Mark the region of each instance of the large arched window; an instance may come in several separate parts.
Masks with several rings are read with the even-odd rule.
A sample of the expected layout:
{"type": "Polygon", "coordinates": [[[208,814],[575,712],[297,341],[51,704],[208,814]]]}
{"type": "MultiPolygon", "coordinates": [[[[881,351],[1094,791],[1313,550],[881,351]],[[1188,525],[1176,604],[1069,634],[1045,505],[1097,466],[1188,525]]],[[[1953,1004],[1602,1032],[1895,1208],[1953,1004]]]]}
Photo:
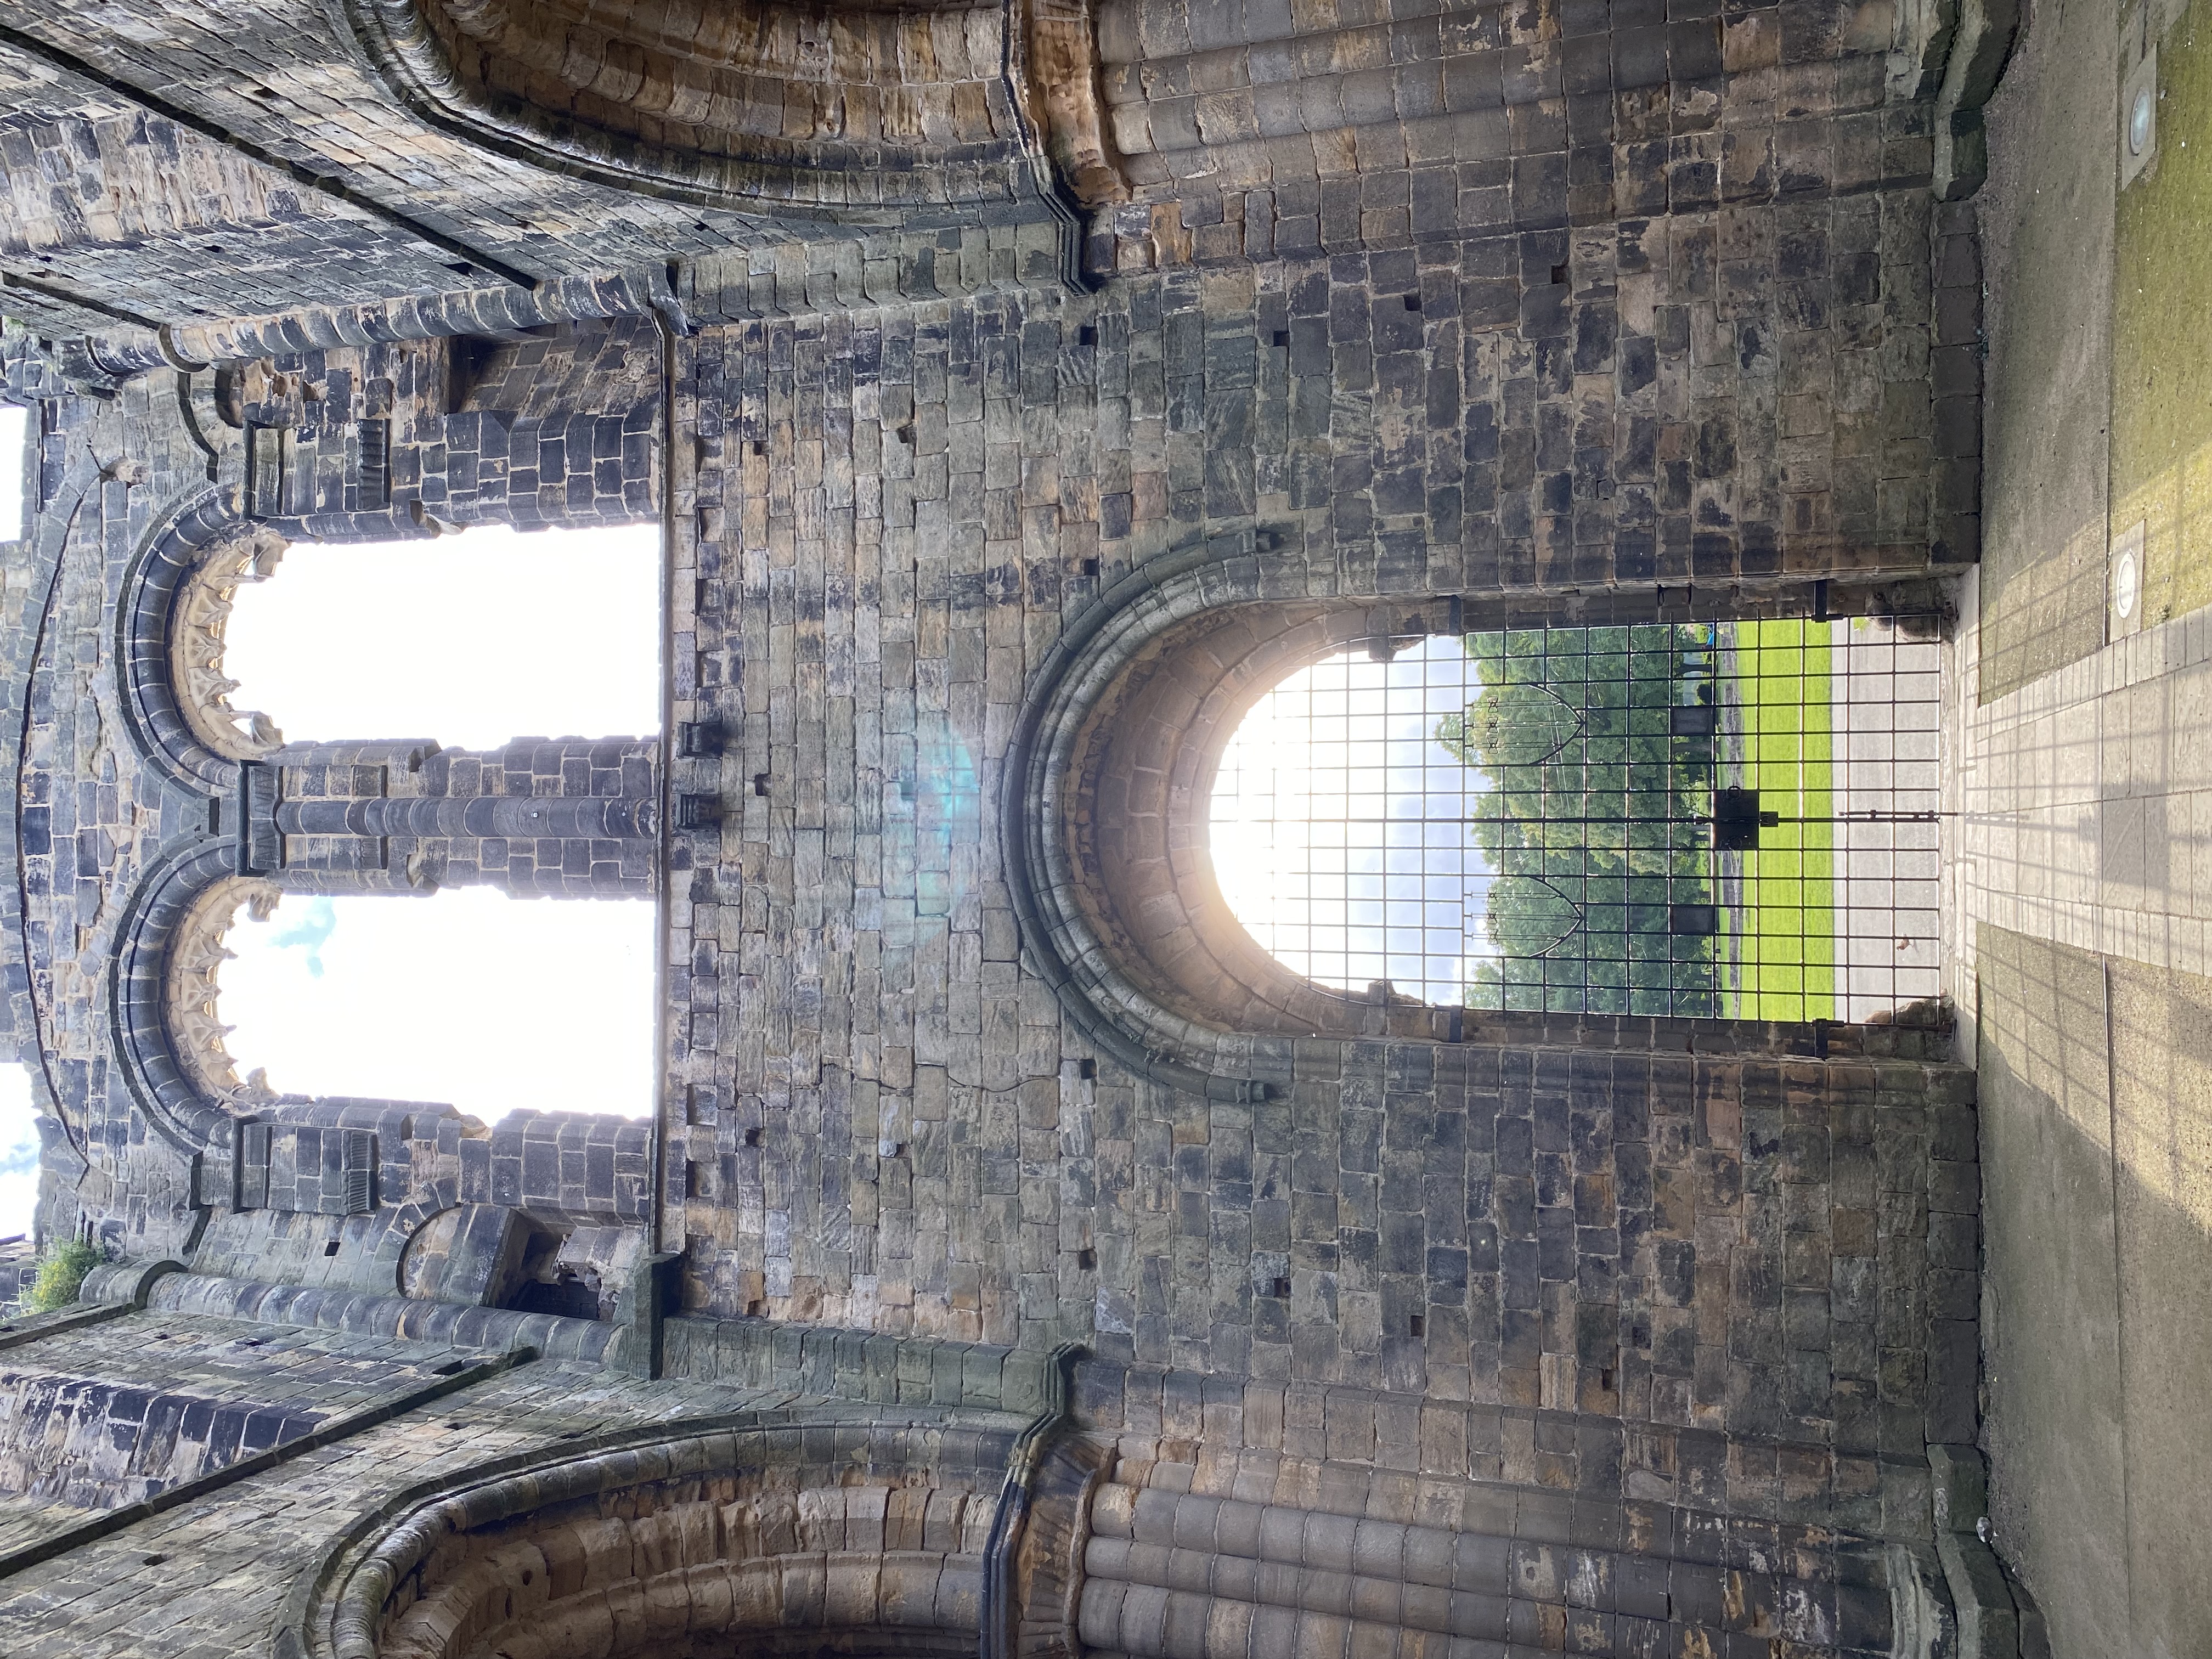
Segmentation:
{"type": "Polygon", "coordinates": [[[520,1108],[645,1116],[652,1097],[654,926],[645,837],[652,801],[649,734],[658,724],[659,542],[653,526],[520,533],[495,527],[404,543],[297,544],[270,550],[222,600],[213,668],[242,735],[259,734],[274,817],[272,887],[222,922],[213,1031],[248,1094],[441,1100],[488,1121],[520,1108]],[[605,904],[538,904],[541,896],[608,897],[605,904]],[[585,738],[518,738],[547,730],[594,733],[585,738]]]}
{"type": "Polygon", "coordinates": [[[1260,946],[1297,975],[1338,991],[1479,1010],[1800,1020],[1875,1018],[1937,991],[1936,647],[1866,619],[1537,628],[1443,635],[1337,651],[1285,677],[1255,702],[1219,755],[1208,803],[1212,873],[1231,912],[1260,946]]]}

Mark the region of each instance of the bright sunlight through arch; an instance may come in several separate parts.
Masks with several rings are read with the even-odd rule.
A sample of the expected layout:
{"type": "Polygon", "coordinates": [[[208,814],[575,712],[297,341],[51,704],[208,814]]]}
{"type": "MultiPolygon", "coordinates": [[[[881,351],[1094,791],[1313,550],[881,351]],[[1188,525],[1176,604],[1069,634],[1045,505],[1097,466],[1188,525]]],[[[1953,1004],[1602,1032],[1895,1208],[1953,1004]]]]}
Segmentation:
{"type": "Polygon", "coordinates": [[[1384,979],[1400,994],[1444,1006],[1462,1004],[1474,960],[1494,954],[1482,921],[1488,872],[1468,825],[1482,777],[1435,738],[1440,720],[1466,709],[1474,672],[1458,639],[1432,635],[1381,662],[1362,649],[1337,654],[1291,675],[1261,699],[1239,726],[1220,760],[1210,805],[1210,843],[1215,877],[1231,912],[1257,943],[1289,969],[1325,986],[1361,994],[1384,979]]]}
{"type": "Polygon", "coordinates": [[[291,743],[430,737],[451,747],[487,750],[523,735],[602,737],[649,734],[659,725],[659,530],[645,526],[518,532],[502,526],[473,527],[456,536],[392,543],[293,543],[270,579],[240,586],[228,624],[224,672],[240,684],[233,704],[267,712],[291,743]]]}

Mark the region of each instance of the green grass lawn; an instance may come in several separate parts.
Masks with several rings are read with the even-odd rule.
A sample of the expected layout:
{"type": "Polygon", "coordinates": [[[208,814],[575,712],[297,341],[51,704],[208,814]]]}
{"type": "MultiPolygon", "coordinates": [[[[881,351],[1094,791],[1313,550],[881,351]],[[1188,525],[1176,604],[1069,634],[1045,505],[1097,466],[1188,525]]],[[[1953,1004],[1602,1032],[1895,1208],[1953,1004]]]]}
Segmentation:
{"type": "MultiPolygon", "coordinates": [[[[1723,964],[1723,1013],[1730,1018],[1791,1020],[1834,1018],[1836,993],[1835,825],[1785,823],[1763,830],[1759,850],[1743,855],[1742,905],[1730,911],[1727,958],[1723,964]]],[[[1826,817],[1834,813],[1830,626],[1826,623],[1790,620],[1735,624],[1737,676],[1731,681],[1744,732],[1741,774],[1741,785],[1760,791],[1759,809],[1783,816],[1826,817]]]]}

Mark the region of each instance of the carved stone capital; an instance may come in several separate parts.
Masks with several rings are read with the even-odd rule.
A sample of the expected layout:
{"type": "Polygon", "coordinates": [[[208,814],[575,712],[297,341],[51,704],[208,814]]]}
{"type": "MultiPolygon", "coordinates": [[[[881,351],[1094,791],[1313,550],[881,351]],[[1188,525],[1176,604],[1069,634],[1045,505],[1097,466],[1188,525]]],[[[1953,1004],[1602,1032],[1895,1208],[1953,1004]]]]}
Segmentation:
{"type": "Polygon", "coordinates": [[[1041,134],[1046,152],[1066,186],[1085,207],[1128,200],[1129,188],[1115,158],[1103,112],[1097,29],[1092,0],[1023,0],[1026,20],[1021,89],[1033,125],[1041,134]]]}

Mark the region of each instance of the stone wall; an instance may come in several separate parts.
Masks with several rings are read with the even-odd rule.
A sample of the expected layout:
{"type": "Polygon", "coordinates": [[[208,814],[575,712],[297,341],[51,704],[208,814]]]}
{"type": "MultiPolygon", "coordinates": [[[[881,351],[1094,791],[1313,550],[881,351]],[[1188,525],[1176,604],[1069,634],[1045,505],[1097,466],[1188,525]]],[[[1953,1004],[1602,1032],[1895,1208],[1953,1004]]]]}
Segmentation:
{"type": "MultiPolygon", "coordinates": [[[[709,1307],[1030,1343],[1076,1335],[1138,1358],[1237,1372],[1265,1347],[1287,1376],[1302,1322],[1316,1339],[1303,1375],[1332,1382],[1382,1359],[1498,1385],[1498,1359],[1441,1352],[1468,1338],[1466,1294],[1423,1291],[1429,1253],[1500,1221],[1489,1136],[1513,1087],[1571,1097],[1573,1060],[1471,1051],[1222,1041],[1220,1057],[1285,1084],[1284,1103],[1240,1110],[1132,1083],[1070,1035],[1051,988],[1023,971],[1000,841],[1006,738],[1036,665],[1104,587],[1222,526],[1258,526],[1259,549],[1222,577],[1221,597],[1288,599],[1572,594],[1620,583],[1771,583],[1929,568],[1929,242],[1925,198],[1902,191],[1464,243],[1448,262],[1412,252],[1124,281],[1091,302],[997,296],[747,325],[706,335],[688,354],[685,416],[698,422],[696,589],[719,607],[677,622],[699,644],[677,717],[722,721],[739,735],[734,753],[677,771],[732,805],[715,832],[678,837],[675,921],[690,939],[675,1084],[694,1106],[683,1156],[708,1179],[684,1209],[695,1295],[709,1307]],[[1403,1103],[1409,1168],[1451,1160],[1434,1196],[1382,1195],[1384,1161],[1355,1130],[1403,1103]],[[1283,1222],[1263,1245],[1262,1201],[1297,1211],[1294,1299],[1272,1298],[1255,1257],[1295,1248],[1283,1222]],[[1505,251],[1510,310],[1492,317],[1479,262],[1505,251]],[[1324,1273],[1352,1276],[1349,1308],[1325,1304],[1324,1273]],[[1377,1249],[1395,1229],[1388,1326],[1377,1249]],[[1790,309],[1808,284],[1825,301],[1816,319],[1790,309]],[[1785,436],[1784,404],[1818,414],[1785,436]],[[1814,248],[1819,275],[1787,275],[1814,248]]],[[[1810,1123],[1876,1097],[1925,1104],[1921,1073],[1707,1065],[1682,1077],[1682,1139],[1637,1154],[1654,1179],[1684,1178],[1714,1142],[1698,1099],[1753,1123],[1789,1099],[1810,1123]]],[[[1656,1103],[1589,1127],[1592,1172],[1668,1113],[1656,1103]]],[[[1912,1212],[1892,1212],[1882,1247],[1919,1259],[1925,1230],[1912,1212]]],[[[1670,1061],[1638,1060],[1632,1099],[1664,1099],[1670,1061]]],[[[1648,1237],[1621,1246],[1623,1277],[1656,1280],[1648,1237]]],[[[1556,1321],[1536,1353],[1567,1361],[1577,1341],[1556,1321]]],[[[1599,1202],[1609,1229],[1638,1206],[1616,1183],[1599,1202]]],[[[1833,1420],[1825,1373],[1814,1419],[1833,1420]]]]}
{"type": "Polygon", "coordinates": [[[340,304],[483,283],[619,269],[754,240],[759,233],[738,213],[650,199],[563,178],[444,133],[399,108],[339,35],[320,4],[140,8],[125,28],[87,29],[61,5],[14,17],[0,57],[15,131],[5,155],[10,196],[26,207],[18,234],[30,289],[11,293],[10,311],[67,331],[125,323],[247,316],[308,304],[340,304]]]}
{"type": "MultiPolygon", "coordinates": [[[[233,1651],[265,1649],[281,1620],[297,1573],[313,1570],[360,1514],[424,1483],[441,1484],[455,1472],[515,1458],[542,1458],[577,1449],[577,1444],[684,1419],[786,1408],[799,1396],[786,1389],[761,1393],[672,1382],[647,1388],[614,1374],[546,1362],[524,1366],[490,1383],[281,1462],[270,1473],[103,1540],[89,1540],[61,1559],[12,1577],[0,1605],[0,1638],[12,1653],[41,1656],[82,1653],[89,1644],[179,1653],[204,1643],[233,1651]]],[[[46,1507],[26,1517],[46,1527],[80,1517],[46,1507]]]]}
{"type": "Polygon", "coordinates": [[[9,1492],[95,1509],[125,1507],[238,1459],[298,1438],[331,1417],[417,1385],[452,1356],[446,1349],[303,1330],[274,1331],[221,1320],[177,1315],[128,1314],[122,1318],[52,1336],[0,1353],[0,1482],[9,1492]]]}
{"type": "Polygon", "coordinates": [[[1322,1609],[1261,1565],[1335,1574],[1312,1594],[1387,1598],[1390,1638],[1644,1654],[1780,1642],[1834,1655],[1887,1647],[1930,1535],[1927,1448],[1973,1432],[1978,1185],[1972,1079],[1925,1033],[1564,1021],[1254,1030],[1159,980],[1133,998],[1076,973],[1041,903],[1032,842],[1070,808],[1042,756],[1097,712],[1092,647],[1231,607],[1538,617],[1891,607],[1974,555],[1972,220],[1930,200],[1928,106],[1895,86],[1871,6],[1528,3],[1415,20],[1162,4],[1103,12],[1097,36],[1124,198],[1093,204],[1074,280],[1066,203],[940,228],[925,214],[805,223],[609,173],[605,148],[490,140],[486,103],[447,120],[329,32],[344,8],[217,3],[60,43],[51,7],[0,33],[0,64],[27,87],[9,188],[76,149],[87,164],[46,200],[36,344],[10,327],[7,385],[43,408],[37,533],[5,553],[4,646],[9,1030],[63,1133],[45,1224],[188,1267],[152,1287],[155,1315],[279,1333],[332,1380],[374,1340],[550,1358],[273,1462],[213,1496],[21,1569],[0,1621],[33,1654],[99,1644],[375,1653],[423,1593],[478,1633],[544,1536],[571,1540],[591,1616],[797,1594],[787,1557],[866,1554],[849,1530],[768,1548],[720,1436],[769,1411],[823,1408],[793,1456],[832,1486],[878,1432],[963,1448],[957,1543],[935,1551],[957,1618],[859,1622],[980,1638],[987,1607],[1044,1644],[1209,1659],[1239,1630],[1325,1647],[1322,1609]],[[559,807],[562,890],[660,890],[668,1042],[661,1121],[466,1118],[404,1102],[248,1102],[186,1075],[161,998],[172,900],[246,869],[304,885],[546,877],[543,848],[517,864],[514,811],[559,807]],[[668,508],[670,732],[492,759],[404,744],[280,754],[260,773],[175,742],[156,698],[171,593],[210,539],[253,525],[293,538],[651,520],[668,508]],[[272,317],[145,315],[174,240],[238,224],[295,281],[238,290],[272,317]],[[130,231],[97,213],[173,139],[218,198],[130,231]],[[399,259],[381,293],[317,252],[334,225],[447,255],[447,283],[399,259]],[[1292,1515],[1313,1555],[1238,1546],[1262,1510],[1292,1515]],[[297,249],[263,171],[306,173],[297,249]],[[1398,1530],[1390,1572],[1360,1565],[1366,1523],[1398,1530]],[[1430,1607],[1445,1557],[1473,1601],[1430,1607]],[[441,1508],[479,1480],[512,1509],[441,1508]]]}
{"type": "Polygon", "coordinates": [[[395,744],[293,745],[264,763],[278,772],[270,827],[283,842],[276,860],[289,884],[343,891],[351,875],[366,889],[495,884],[518,896],[651,896],[658,799],[655,744],[648,740],[520,738],[489,753],[395,744]]]}
{"type": "MultiPolygon", "coordinates": [[[[8,550],[9,708],[24,737],[5,813],[24,876],[0,901],[27,970],[11,983],[10,1029],[53,1100],[70,1152],[90,1170],[82,1200],[115,1248],[154,1255],[184,1248],[196,1231],[192,1205],[229,1184],[228,1151],[198,1176],[134,1091],[158,1085],[117,1071],[113,1019],[164,1045],[158,1006],[130,1012],[131,987],[161,996],[159,950],[118,982],[111,964],[146,932],[149,901],[182,864],[227,870],[242,832],[238,766],[195,748],[163,697],[168,668],[167,599],[202,546],[257,521],[293,538],[416,537],[450,522],[572,523],[643,516],[657,496],[658,349],[618,324],[591,323],[531,343],[531,363],[499,368],[457,396],[448,341],[307,351],[262,361],[237,374],[161,372],[106,404],[74,399],[43,404],[35,534],[8,550]],[[388,477],[375,510],[362,506],[362,449],[351,434],[372,416],[387,432],[388,477]],[[587,397],[546,418],[528,410],[562,386],[591,385],[616,405],[587,397]],[[484,460],[481,433],[495,425],[505,445],[526,428],[528,459],[484,460]]],[[[329,836],[297,835],[300,885],[402,886],[408,856],[423,853],[426,879],[492,874],[534,890],[617,890],[648,884],[651,800],[655,789],[647,753],[621,745],[522,755],[533,794],[574,786],[582,805],[626,806],[604,789],[643,800],[641,821],[574,826],[544,842],[431,823],[432,836],[400,834],[400,870],[389,870],[391,835],[338,837],[382,854],[326,874],[329,836]]],[[[412,789],[483,789],[480,764],[456,781],[450,757],[402,781],[412,789]]],[[[328,754],[303,750],[292,781],[304,794],[329,793],[328,754]]],[[[15,344],[9,365],[18,392],[43,391],[44,360],[15,344]]],[[[505,805],[507,755],[490,764],[505,805]]],[[[68,1199],[49,1224],[69,1228],[68,1199]]]]}

